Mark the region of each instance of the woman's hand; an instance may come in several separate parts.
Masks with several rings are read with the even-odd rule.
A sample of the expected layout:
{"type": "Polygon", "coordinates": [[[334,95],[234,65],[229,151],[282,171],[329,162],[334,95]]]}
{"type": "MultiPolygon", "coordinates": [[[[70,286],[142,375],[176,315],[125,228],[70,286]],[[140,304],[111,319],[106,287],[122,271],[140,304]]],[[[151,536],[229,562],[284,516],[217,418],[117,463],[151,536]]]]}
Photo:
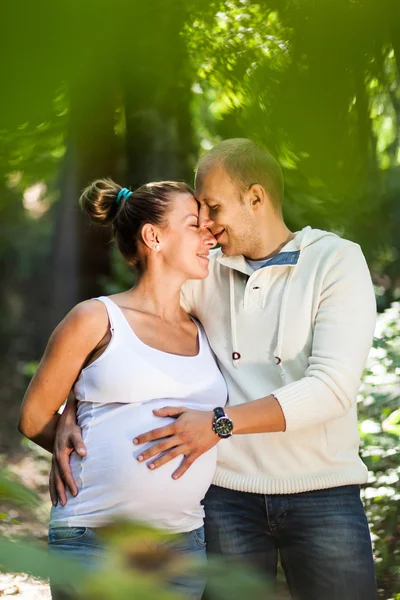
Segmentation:
{"type": "Polygon", "coordinates": [[[219,437],[212,429],[213,411],[203,411],[188,409],[181,407],[165,407],[152,412],[158,417],[176,417],[175,421],[168,425],[137,436],[133,441],[137,445],[161,439],[163,440],[153,445],[137,457],[140,462],[159,456],[148,464],[149,469],[155,469],[165,464],[180,455],[184,455],[184,459],[181,465],[173,474],[173,478],[177,479],[182,476],[197,458],[221,441],[219,437]]]}
{"type": "Polygon", "coordinates": [[[70,465],[70,456],[74,451],[81,457],[86,456],[86,448],[83,442],[81,430],[76,421],[76,414],[77,402],[72,392],[71,392],[66,406],[58,421],[54,446],[52,460],[52,466],[50,474],[49,483],[50,495],[53,506],[57,506],[58,500],[63,507],[67,503],[66,488],[68,488],[74,497],[79,493],[75,482],[72,476],[70,465]]]}

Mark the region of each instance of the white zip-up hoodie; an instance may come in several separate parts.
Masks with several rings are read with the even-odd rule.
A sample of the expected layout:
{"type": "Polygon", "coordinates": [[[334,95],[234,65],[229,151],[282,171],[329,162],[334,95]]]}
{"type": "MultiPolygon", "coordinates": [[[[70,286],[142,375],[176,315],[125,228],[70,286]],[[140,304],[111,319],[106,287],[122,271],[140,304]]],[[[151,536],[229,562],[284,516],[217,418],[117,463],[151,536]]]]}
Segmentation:
{"type": "Polygon", "coordinates": [[[359,441],[357,422],[356,397],[366,359],[372,342],[376,316],[376,304],[369,271],[359,246],[330,233],[306,227],[261,269],[254,271],[242,256],[226,257],[218,250],[212,255],[208,279],[186,282],[182,292],[182,303],[185,309],[201,320],[228,386],[229,405],[233,406],[273,394],[281,405],[286,423],[286,432],[235,435],[218,443],[218,465],[213,484],[235,490],[266,494],[292,493],[367,482],[367,470],[358,455],[359,441]]]}

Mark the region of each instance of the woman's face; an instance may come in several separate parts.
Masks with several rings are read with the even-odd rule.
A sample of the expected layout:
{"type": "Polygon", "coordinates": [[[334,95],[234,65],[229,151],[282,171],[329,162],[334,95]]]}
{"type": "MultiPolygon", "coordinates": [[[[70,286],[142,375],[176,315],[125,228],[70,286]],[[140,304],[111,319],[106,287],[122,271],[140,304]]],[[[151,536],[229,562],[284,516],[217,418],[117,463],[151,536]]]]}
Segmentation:
{"type": "Polygon", "coordinates": [[[185,279],[202,279],[208,276],[209,257],[209,250],[216,245],[216,240],[208,229],[199,229],[199,205],[190,193],[175,193],[172,199],[172,208],[168,215],[167,228],[160,233],[160,254],[167,269],[179,272],[185,279]]]}

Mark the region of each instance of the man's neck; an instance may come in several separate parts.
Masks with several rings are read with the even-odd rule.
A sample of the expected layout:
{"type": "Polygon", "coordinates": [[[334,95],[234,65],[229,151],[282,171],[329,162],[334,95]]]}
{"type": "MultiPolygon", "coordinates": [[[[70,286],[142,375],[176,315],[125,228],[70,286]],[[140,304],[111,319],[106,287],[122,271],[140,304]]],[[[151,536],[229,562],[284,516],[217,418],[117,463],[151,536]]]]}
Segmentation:
{"type": "Polygon", "coordinates": [[[288,229],[284,223],[282,223],[282,227],[280,227],[278,232],[276,229],[265,236],[265,241],[261,244],[257,244],[257,248],[254,248],[254,252],[248,252],[245,256],[245,258],[253,261],[266,260],[278,254],[285,245],[295,237],[295,234],[288,229]]]}

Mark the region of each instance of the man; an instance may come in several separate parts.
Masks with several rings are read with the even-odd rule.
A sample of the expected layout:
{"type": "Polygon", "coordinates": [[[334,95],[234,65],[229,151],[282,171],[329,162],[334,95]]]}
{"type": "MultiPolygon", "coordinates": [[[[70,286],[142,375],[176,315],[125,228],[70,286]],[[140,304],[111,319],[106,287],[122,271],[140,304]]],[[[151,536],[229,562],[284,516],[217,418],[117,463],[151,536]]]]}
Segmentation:
{"type": "MultiPolygon", "coordinates": [[[[159,416],[177,416],[173,424],[139,436],[134,443],[157,441],[138,458],[151,468],[158,468],[179,454],[185,457],[174,477],[181,477],[199,455],[218,443],[218,466],[214,482],[205,499],[207,551],[248,560],[262,572],[275,577],[279,552],[292,597],[304,600],[372,600],[377,597],[369,532],[358,487],[367,480],[367,471],[358,455],[356,397],[363,368],[371,345],[375,322],[375,299],[367,265],[358,246],[335,235],[308,227],[293,235],[282,219],[283,179],[279,165],[267,151],[248,139],[231,139],[218,144],[199,161],[196,174],[196,196],[201,206],[201,226],[210,228],[221,247],[210,260],[210,275],[206,280],[189,282],[183,291],[183,306],[202,322],[229,387],[228,407],[212,413],[169,408],[156,411],[159,416]]],[[[66,438],[78,449],[83,446],[76,428],[61,432],[57,455],[65,466],[66,438]]],[[[62,483],[57,477],[58,494],[63,495],[62,483]]],[[[69,483],[68,467],[62,466],[69,483]]]]}

